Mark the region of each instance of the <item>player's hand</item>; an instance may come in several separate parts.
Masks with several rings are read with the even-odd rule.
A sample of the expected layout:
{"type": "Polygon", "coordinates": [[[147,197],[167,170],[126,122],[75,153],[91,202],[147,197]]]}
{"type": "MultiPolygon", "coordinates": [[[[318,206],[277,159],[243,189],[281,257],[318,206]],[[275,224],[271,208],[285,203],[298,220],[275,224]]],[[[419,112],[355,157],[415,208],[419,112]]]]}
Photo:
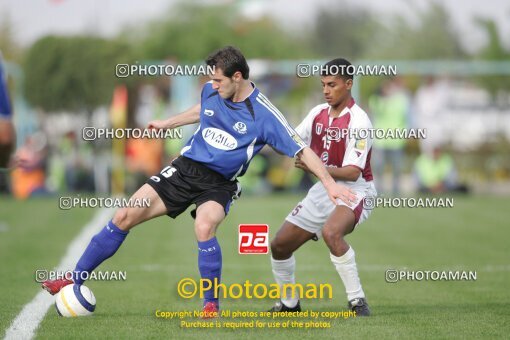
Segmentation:
{"type": "Polygon", "coordinates": [[[307,172],[311,173],[311,171],[306,165],[304,162],[302,162],[300,158],[296,158],[295,161],[295,167],[303,170],[307,172]]]}
{"type": "Polygon", "coordinates": [[[149,122],[147,128],[150,129],[155,129],[157,130],[164,129],[168,128],[168,122],[165,120],[154,120],[149,122]]]}
{"type": "Polygon", "coordinates": [[[357,201],[357,197],[355,193],[347,187],[343,185],[336,183],[333,185],[329,186],[326,188],[328,193],[329,198],[333,201],[336,206],[337,204],[337,199],[341,200],[349,206],[351,207],[357,201]]]}

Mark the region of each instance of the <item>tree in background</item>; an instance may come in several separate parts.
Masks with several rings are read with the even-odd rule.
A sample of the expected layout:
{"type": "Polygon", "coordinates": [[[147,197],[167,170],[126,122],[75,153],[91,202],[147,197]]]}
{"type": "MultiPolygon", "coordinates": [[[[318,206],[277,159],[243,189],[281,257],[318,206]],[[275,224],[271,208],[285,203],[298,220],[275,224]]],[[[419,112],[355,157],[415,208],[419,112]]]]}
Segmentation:
{"type": "Polygon", "coordinates": [[[331,6],[320,11],[315,21],[314,33],[309,38],[315,53],[324,58],[344,56],[353,60],[366,59],[454,59],[463,58],[465,54],[461,47],[459,36],[454,27],[447,9],[439,3],[432,2],[424,10],[414,6],[413,11],[416,17],[411,18],[402,14],[384,15],[361,8],[353,8],[343,2],[336,6],[331,6]]]}
{"type": "Polygon", "coordinates": [[[108,104],[111,100],[114,85],[121,82],[115,76],[115,64],[133,62],[130,46],[111,40],[88,36],[80,37],[58,37],[50,36],[38,40],[28,49],[24,65],[25,75],[24,90],[27,100],[34,106],[49,112],[65,110],[78,112],[83,110],[90,112],[100,106],[108,104]]]}
{"type": "MultiPolygon", "coordinates": [[[[485,30],[488,37],[488,42],[486,45],[476,56],[479,60],[496,61],[506,61],[510,60],[510,54],[504,47],[500,37],[496,23],[493,20],[477,18],[476,21],[481,28],[485,30]]],[[[486,76],[478,78],[479,83],[489,91],[494,100],[501,94],[498,99],[500,104],[505,106],[509,106],[508,92],[510,89],[510,79],[508,75],[503,76],[486,76]],[[506,97],[503,92],[506,92],[506,97]]]]}
{"type": "Polygon", "coordinates": [[[14,61],[19,61],[22,54],[22,50],[16,41],[11,20],[4,14],[0,22],[0,50],[5,60],[14,61]]]}
{"type": "Polygon", "coordinates": [[[462,49],[459,35],[455,29],[449,13],[445,7],[439,3],[432,2],[426,8],[420,9],[415,6],[413,12],[416,17],[410,18],[402,14],[390,16],[390,19],[383,23],[381,28],[374,37],[370,48],[367,48],[366,53],[363,57],[369,59],[398,59],[411,60],[416,59],[420,60],[455,59],[461,59],[466,57],[465,53],[462,49]]]}
{"type": "Polygon", "coordinates": [[[344,3],[340,3],[337,7],[333,5],[320,11],[316,17],[313,35],[309,36],[308,38],[315,54],[323,58],[331,58],[342,56],[352,60],[365,58],[369,52],[367,52],[381,28],[381,24],[375,14],[366,9],[354,8],[344,3]]]}
{"type": "MultiPolygon", "coordinates": [[[[452,60],[467,59],[467,54],[462,48],[459,35],[455,29],[451,16],[445,6],[432,1],[425,9],[414,7],[413,12],[415,16],[411,19],[403,14],[395,14],[383,21],[380,16],[373,20],[379,20],[380,24],[377,31],[367,45],[363,59],[382,60],[443,60],[448,59],[452,60]]],[[[362,98],[366,98],[377,91],[384,80],[382,77],[365,77],[361,87],[362,98]]],[[[405,80],[408,87],[414,91],[420,84],[420,78],[416,76],[407,76],[405,80]]]]}
{"type": "Polygon", "coordinates": [[[223,5],[207,6],[191,3],[181,3],[171,7],[168,14],[148,24],[144,34],[140,37],[141,41],[140,45],[145,58],[150,60],[157,59],[177,58],[181,61],[189,61],[194,62],[201,61],[213,51],[227,45],[233,45],[242,50],[244,54],[252,58],[280,59],[287,58],[292,59],[310,55],[308,50],[299,37],[290,37],[271,19],[266,17],[256,20],[244,19],[236,6],[223,5]]]}

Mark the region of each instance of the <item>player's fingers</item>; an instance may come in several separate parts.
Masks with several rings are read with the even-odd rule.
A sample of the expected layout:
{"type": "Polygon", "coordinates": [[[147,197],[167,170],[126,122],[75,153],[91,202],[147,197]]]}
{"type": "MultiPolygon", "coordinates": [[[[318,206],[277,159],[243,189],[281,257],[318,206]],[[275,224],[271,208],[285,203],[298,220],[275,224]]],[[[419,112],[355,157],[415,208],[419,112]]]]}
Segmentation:
{"type": "Polygon", "coordinates": [[[337,197],[330,195],[329,196],[330,200],[332,201],[334,205],[338,205],[339,201],[340,200],[344,202],[347,206],[351,207],[353,203],[348,200],[348,198],[343,195],[338,195],[338,197],[337,197]]]}
{"type": "MultiPolygon", "coordinates": [[[[355,193],[351,190],[345,187],[341,189],[338,196],[338,199],[342,200],[342,201],[350,207],[351,207],[356,203],[357,199],[357,197],[355,193]]],[[[335,201],[335,204],[337,204],[337,201],[335,201]]]]}
{"type": "Polygon", "coordinates": [[[339,198],[346,204],[350,207],[352,207],[353,203],[349,198],[348,196],[344,195],[341,196],[343,197],[339,198]]]}
{"type": "Polygon", "coordinates": [[[357,201],[357,197],[355,192],[348,188],[345,194],[346,198],[351,202],[353,202],[353,203],[357,201]]]}
{"type": "Polygon", "coordinates": [[[341,195],[350,200],[355,200],[356,198],[356,193],[351,189],[343,185],[340,185],[339,191],[341,195]]]}
{"type": "Polygon", "coordinates": [[[332,195],[328,193],[328,195],[330,199],[334,204],[335,205],[337,205],[337,198],[332,195]]]}
{"type": "Polygon", "coordinates": [[[160,129],[159,125],[157,121],[152,121],[148,123],[148,129],[160,129]]]}

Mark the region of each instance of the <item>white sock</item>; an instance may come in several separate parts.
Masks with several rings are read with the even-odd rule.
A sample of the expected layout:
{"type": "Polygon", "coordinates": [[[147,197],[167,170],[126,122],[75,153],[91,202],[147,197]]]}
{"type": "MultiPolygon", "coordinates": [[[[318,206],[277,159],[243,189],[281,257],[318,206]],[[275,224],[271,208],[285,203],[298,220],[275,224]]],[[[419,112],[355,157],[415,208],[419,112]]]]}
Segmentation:
{"type": "MultiPolygon", "coordinates": [[[[283,260],[276,260],[271,257],[272,271],[276,282],[280,285],[280,290],[283,284],[295,284],[295,278],[294,273],[296,264],[294,254],[289,259],[283,260]]],[[[293,290],[297,295],[298,291],[294,290],[290,287],[287,287],[285,293],[281,290],[281,300],[283,304],[290,308],[292,308],[296,306],[299,300],[299,296],[292,297],[293,290]]]]}
{"type": "Polygon", "coordinates": [[[348,251],[344,255],[337,257],[330,253],[330,258],[342,280],[344,284],[346,290],[348,301],[350,301],[355,298],[364,298],[365,296],[364,292],[361,285],[355,260],[355,253],[351,246],[348,251]]]}

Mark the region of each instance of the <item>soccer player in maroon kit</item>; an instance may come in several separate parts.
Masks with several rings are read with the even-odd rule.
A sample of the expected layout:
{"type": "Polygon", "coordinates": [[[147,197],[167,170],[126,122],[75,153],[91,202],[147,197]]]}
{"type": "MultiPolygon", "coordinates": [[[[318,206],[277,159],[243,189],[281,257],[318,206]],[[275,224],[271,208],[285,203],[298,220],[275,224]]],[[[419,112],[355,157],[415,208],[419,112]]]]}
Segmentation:
{"type": "MultiPolygon", "coordinates": [[[[319,182],[310,189],[307,195],[289,214],[271,244],[272,257],[271,261],[273,273],[277,283],[281,285],[295,283],[294,273],[296,264],[293,252],[306,242],[312,239],[317,240],[322,236],[330,251],[330,258],[345,286],[349,309],[355,311],[357,316],[369,316],[370,312],[360,281],[356,264],[354,251],[344,239],[354,228],[368,217],[371,211],[363,207],[364,197],[375,197],[376,193],[370,163],[372,141],[368,131],[373,127],[367,115],[355,102],[351,95],[353,77],[347,73],[349,61],[339,58],[329,62],[321,68],[321,81],[326,102],[313,108],[299,126],[295,130],[324,163],[329,173],[337,182],[345,185],[355,192],[358,200],[351,207],[338,200],[336,206],[329,200],[323,185],[319,182]]],[[[292,288],[287,287],[280,300],[270,311],[301,311],[299,297],[292,297],[292,288]]],[[[310,172],[309,168],[298,158],[295,165],[305,171],[310,172]]]]}

